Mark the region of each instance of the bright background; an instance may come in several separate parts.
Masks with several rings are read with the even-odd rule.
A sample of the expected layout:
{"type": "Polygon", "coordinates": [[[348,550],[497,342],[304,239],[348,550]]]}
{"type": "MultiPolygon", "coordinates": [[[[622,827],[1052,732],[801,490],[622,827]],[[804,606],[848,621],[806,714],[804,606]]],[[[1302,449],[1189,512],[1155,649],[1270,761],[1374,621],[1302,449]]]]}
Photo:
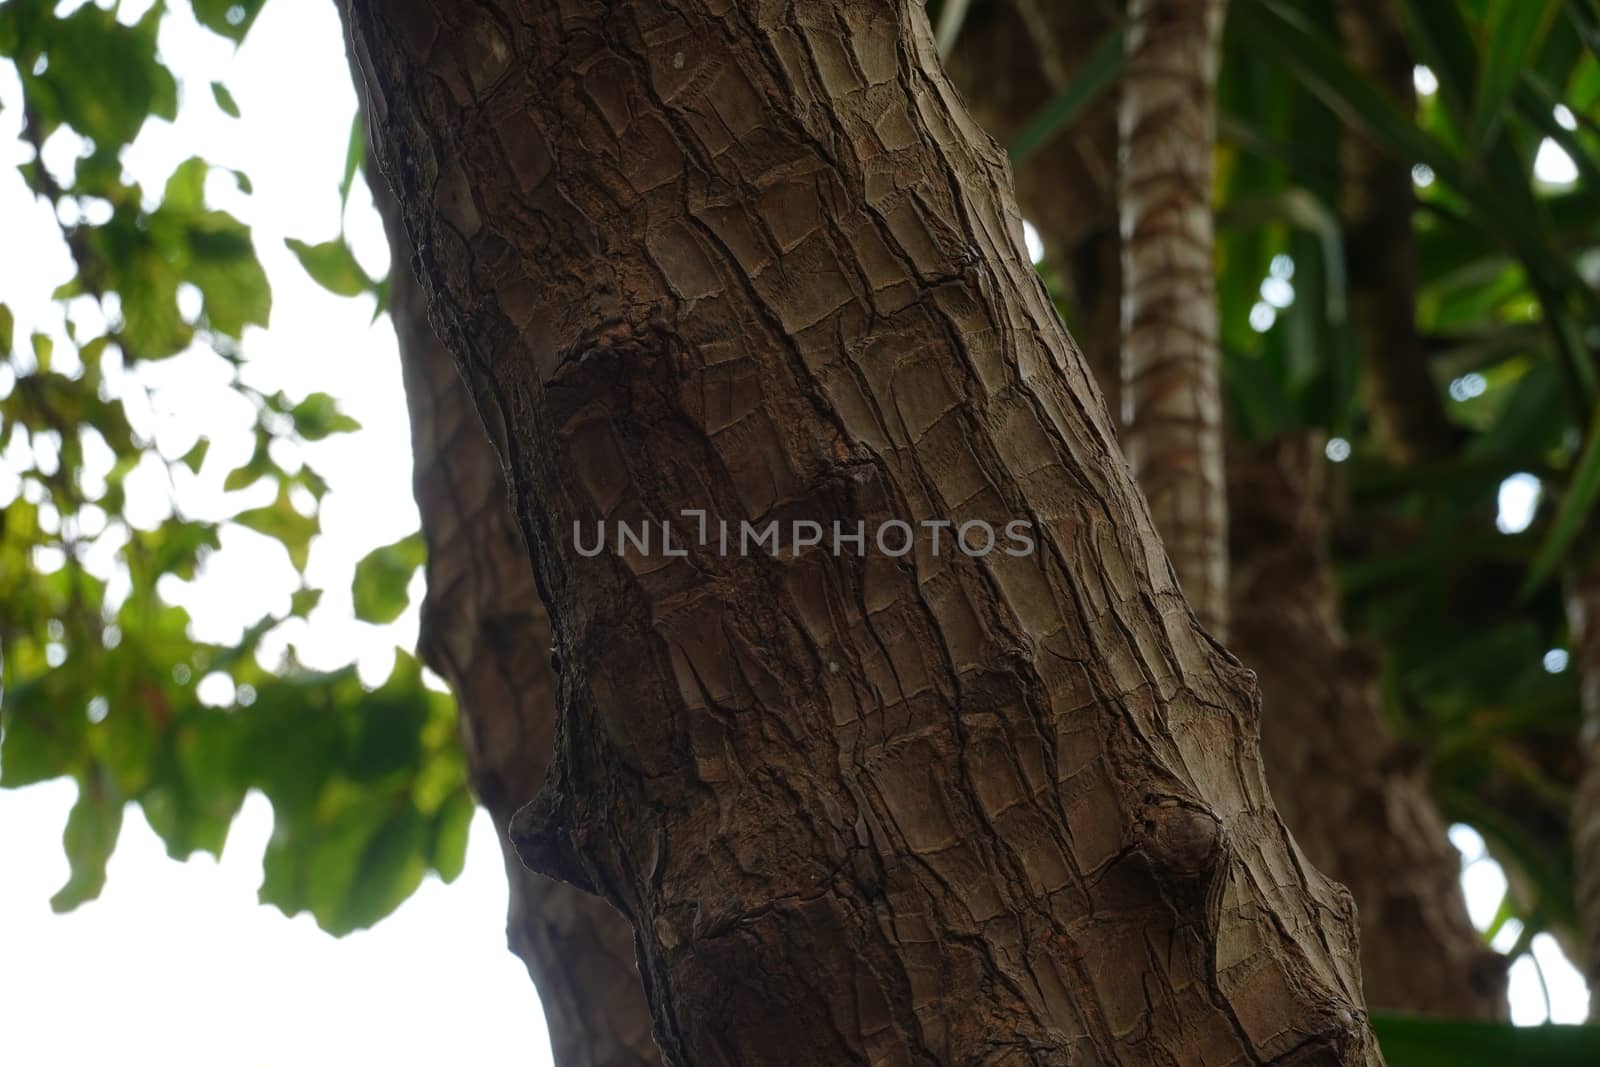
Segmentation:
{"type": "MultiPolygon", "coordinates": [[[[551,1058],[537,1001],[522,965],[504,949],[505,878],[492,828],[483,815],[475,822],[464,875],[448,887],[431,877],[414,897],[375,929],[335,941],[304,916],[292,920],[255,902],[272,810],[258,795],[246,802],[221,860],[170,861],[137,809],[130,807],[103,897],[64,917],[51,914],[47,900],[68,874],[59,835],[75,792],[68,781],[0,792],[0,1061],[20,1067],[280,1067],[377,1063],[402,1067],[485,1061],[548,1064],[551,1058]]],[[[356,660],[370,684],[386,677],[396,644],[410,648],[417,628],[414,608],[391,628],[357,623],[350,608],[349,578],[356,559],[416,528],[406,416],[393,334],[386,317],[372,324],[370,298],[340,299],[314,285],[283,246],[283,237],[326,241],[341,227],[337,190],[355,105],[334,5],[326,0],[272,0],[239,51],[195,25],[184,4],[162,24],[162,56],[187,87],[176,124],[152,120],[124,158],[128,170],[152,191],[197,148],[214,163],[248,172],[257,192],[245,198],[225,174],[214,175],[207,198],[250,224],[275,295],[271,330],[250,330],[244,344],[250,383],[299,398],[316,389],[332,393],[365,427],[304,450],[331,485],[307,577],[328,592],[309,622],[282,628],[262,658],[273,663],[287,641],[309,667],[333,668],[356,660]],[[223,116],[206,87],[212,79],[226,81],[243,111],[242,121],[223,116]]],[[[150,395],[135,424],[171,458],[184,454],[201,433],[213,440],[204,475],[180,480],[176,501],[190,515],[223,515],[258,502],[220,492],[223,473],[249,458],[249,412],[228,389],[224,363],[210,352],[195,350],[121,377],[126,396],[150,395]]],[[[17,332],[64,333],[49,293],[73,272],[57,226],[15,172],[19,88],[9,71],[0,78],[0,294],[18,314],[17,332]]],[[[200,639],[228,641],[266,612],[285,610],[295,578],[280,545],[233,525],[195,584],[172,582],[162,593],[191,610],[200,639]]],[[[1518,1023],[1582,1021],[1587,1003],[1583,982],[1546,935],[1512,973],[1512,1015],[1518,1023]]],[[[1469,905],[1480,927],[1491,921],[1506,881],[1473,830],[1456,827],[1469,905]]],[[[360,182],[343,221],[359,259],[376,276],[388,266],[382,230],[360,182]]],[[[173,504],[154,464],[145,483],[129,478],[130,518],[153,528],[173,504]]],[[[1538,484],[1509,483],[1502,493],[1501,529],[1522,529],[1531,517],[1538,484]]],[[[1541,177],[1570,181],[1571,163],[1550,142],[1538,161],[1541,177]]],[[[77,150],[70,135],[46,144],[45,164],[60,167],[77,150]]],[[[16,478],[0,454],[0,506],[16,497],[16,478]]],[[[1496,939],[1502,949],[1516,940],[1513,922],[1496,939]]],[[[76,302],[70,314],[93,317],[95,309],[76,302]]],[[[130,22],[149,4],[123,5],[130,22]]]]}

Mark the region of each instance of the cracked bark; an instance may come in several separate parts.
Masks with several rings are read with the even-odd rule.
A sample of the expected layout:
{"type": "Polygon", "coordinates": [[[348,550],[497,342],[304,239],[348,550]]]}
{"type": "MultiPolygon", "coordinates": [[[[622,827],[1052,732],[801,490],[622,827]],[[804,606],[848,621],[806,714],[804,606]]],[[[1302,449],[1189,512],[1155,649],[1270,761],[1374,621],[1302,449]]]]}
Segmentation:
{"type": "Polygon", "coordinates": [[[1460,860],[1427,789],[1424,768],[1390,739],[1381,721],[1378,671],[1374,657],[1342,631],[1334,573],[1326,549],[1330,537],[1322,436],[1306,432],[1259,446],[1235,445],[1229,454],[1233,573],[1233,646],[1243,662],[1257,669],[1269,716],[1263,724],[1262,745],[1274,797],[1298,844],[1318,867],[1335,875],[1352,891],[1360,916],[1364,993],[1375,1011],[1454,1018],[1503,1019],[1507,1014],[1505,958],[1487,948],[1469,920],[1460,884],[1460,860]]]}
{"type": "Polygon", "coordinates": [[[1027,263],[1004,160],[943,79],[920,3],[493,3],[432,7],[352,0],[352,24],[385,169],[396,186],[433,308],[507,464],[562,660],[555,761],[539,798],[513,825],[525,861],[602,893],[633,921],[664,1058],[669,1064],[1380,1063],[1361,1005],[1350,897],[1304,863],[1267,798],[1256,747],[1258,696],[1252,677],[1196,625],[1120,455],[1092,379],[1027,263]],[[843,554],[722,555],[697,544],[682,509],[705,509],[709,520],[1032,520],[1040,551],[1023,556],[843,554]],[[671,522],[688,557],[576,553],[572,525],[599,519],[671,522]]]}
{"type": "MultiPolygon", "coordinates": [[[[1581,738],[1583,769],[1574,801],[1573,828],[1577,913],[1583,939],[1583,968],[1590,991],[1600,989],[1600,569],[1592,568],[1569,583],[1567,609],[1572,648],[1571,664],[1578,673],[1583,719],[1581,738]]],[[[1591,992],[1591,1017],[1595,1014],[1595,994],[1591,992]]]]}
{"type": "Polygon", "coordinates": [[[1204,625],[1221,638],[1226,634],[1228,602],[1226,486],[1211,194],[1215,132],[1215,89],[1223,9],[1222,0],[1131,0],[1119,115],[1121,232],[1123,236],[1122,351],[1125,449],[1188,599],[1204,625]]]}
{"type": "Polygon", "coordinates": [[[415,491],[427,547],[426,588],[418,653],[455,692],[473,789],[500,832],[509,883],[507,934],[510,949],[523,960],[539,994],[557,1067],[644,1067],[661,1062],[651,1037],[651,1020],[635,965],[632,932],[621,915],[601,899],[523,868],[507,835],[512,815],[537,793],[552,746],[555,724],[555,684],[549,665],[550,627],[535,587],[525,543],[510,511],[506,482],[470,397],[450,357],[428,322],[425,294],[413,275],[409,247],[392,198],[379,176],[368,175],[392,248],[390,311],[398,339],[412,431],[415,491]]]}

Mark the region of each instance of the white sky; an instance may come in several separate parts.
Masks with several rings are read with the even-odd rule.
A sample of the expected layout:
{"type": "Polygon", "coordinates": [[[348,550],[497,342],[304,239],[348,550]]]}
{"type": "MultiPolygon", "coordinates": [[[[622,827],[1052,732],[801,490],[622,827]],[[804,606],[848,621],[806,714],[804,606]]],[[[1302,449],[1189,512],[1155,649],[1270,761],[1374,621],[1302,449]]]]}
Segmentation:
{"type": "MultiPolygon", "coordinates": [[[[550,1063],[536,1001],[522,965],[504,949],[505,881],[491,826],[479,815],[462,878],[449,887],[432,880],[376,929],[337,940],[255,902],[271,807],[257,795],[247,801],[220,863],[202,857],[181,865],[168,859],[136,808],[130,808],[103,897],[66,916],[51,915],[47,899],[67,878],[60,838],[74,787],[60,780],[0,795],[0,1063],[39,1066],[280,1067],[382,1063],[403,1067],[482,1061],[550,1063]]],[[[415,528],[406,416],[393,335],[386,318],[371,326],[371,301],[332,297],[309,280],[281,243],[285,236],[325,241],[340,227],[337,192],[354,104],[333,4],[325,0],[272,0],[241,51],[195,26],[184,3],[163,24],[162,53],[185,87],[178,123],[152,122],[124,158],[129,170],[155,195],[175,165],[192,153],[250,174],[256,194],[242,197],[226,173],[213,174],[207,196],[251,225],[275,294],[271,328],[245,337],[249,382],[265,390],[332,392],[365,429],[306,449],[331,486],[310,564],[310,581],[328,590],[311,623],[285,627],[274,642],[292,641],[306,663],[327,668],[358,660],[369,683],[386,677],[394,646],[415,641],[414,608],[393,627],[367,627],[350,614],[349,576],[357,558],[415,528]],[[242,121],[217,110],[207,84],[224,80],[242,107],[242,121]]],[[[249,457],[248,410],[229,391],[217,357],[198,350],[140,371],[152,401],[137,423],[170,456],[182,455],[202,432],[213,442],[202,474],[176,486],[180,505],[193,514],[222,515],[263,500],[219,492],[226,473],[249,457]]],[[[9,71],[0,78],[0,297],[17,313],[19,338],[36,329],[62,336],[49,294],[73,269],[46,209],[32,200],[15,169],[18,86],[9,71]]],[[[162,587],[192,611],[199,638],[226,642],[265,612],[284,610],[294,578],[281,548],[248,530],[231,526],[198,583],[162,587]]],[[[1581,1021],[1586,1000],[1582,982],[1547,936],[1534,942],[1556,1021],[1581,1021]]],[[[1487,924],[1506,882],[1472,831],[1458,827],[1453,836],[1472,861],[1464,879],[1475,920],[1487,924]]],[[[374,275],[387,268],[382,232],[359,180],[346,222],[358,255],[374,275]]],[[[1537,967],[1525,959],[1512,972],[1512,1005],[1518,1023],[1543,1022],[1547,1011],[1537,967]]],[[[167,491],[153,468],[130,498],[139,525],[154,525],[165,515],[167,491]]],[[[0,506],[16,495],[15,477],[0,455],[0,506]]],[[[71,155],[65,139],[50,150],[71,155]]]]}

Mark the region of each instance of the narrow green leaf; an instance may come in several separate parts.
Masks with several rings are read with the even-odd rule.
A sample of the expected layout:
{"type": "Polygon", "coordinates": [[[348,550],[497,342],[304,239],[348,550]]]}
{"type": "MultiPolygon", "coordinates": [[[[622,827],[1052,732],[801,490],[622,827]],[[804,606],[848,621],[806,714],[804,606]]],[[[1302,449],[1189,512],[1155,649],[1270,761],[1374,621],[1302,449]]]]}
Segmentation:
{"type": "Polygon", "coordinates": [[[1565,0],[1490,0],[1484,39],[1489,45],[1482,49],[1469,137],[1470,152],[1477,158],[1484,156],[1497,131],[1508,100],[1542,43],[1565,0]]]}
{"type": "Polygon", "coordinates": [[[358,111],[352,121],[345,165],[340,187],[341,221],[342,226],[343,209],[347,204],[355,177],[363,162],[366,149],[363,125],[358,111]]]}
{"type": "Polygon", "coordinates": [[[9,357],[12,351],[14,332],[14,315],[7,305],[0,303],[0,358],[9,357]]]}
{"type": "Polygon", "coordinates": [[[1565,492],[1556,516],[1537,553],[1523,587],[1523,595],[1531,594],[1554,572],[1587,519],[1600,492],[1600,415],[1596,415],[1589,432],[1588,439],[1565,492]]]}
{"type": "Polygon", "coordinates": [[[1107,34],[1086,61],[1077,78],[1053,97],[1027,124],[1008,149],[1013,165],[1022,164],[1063,130],[1118,77],[1124,62],[1124,31],[1119,27],[1107,34]]]}

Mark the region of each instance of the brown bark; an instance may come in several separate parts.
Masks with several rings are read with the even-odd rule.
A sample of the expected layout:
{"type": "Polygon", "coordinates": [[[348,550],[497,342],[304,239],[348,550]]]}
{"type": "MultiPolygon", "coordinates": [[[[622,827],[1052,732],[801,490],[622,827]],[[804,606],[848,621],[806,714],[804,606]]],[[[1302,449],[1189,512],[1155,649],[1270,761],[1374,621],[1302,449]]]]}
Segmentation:
{"type": "Polygon", "coordinates": [[[1303,862],[1267,799],[1256,749],[1257,693],[1251,676],[1197,627],[1118,452],[1089,374],[1027,263],[1003,157],[966,114],[939,69],[921,3],[534,2],[428,7],[352,0],[352,23],[382,145],[439,319],[506,459],[563,660],[555,764],[538,801],[514,825],[525,861],[600,891],[634,922],[665,1061],[676,1064],[1380,1063],[1361,1005],[1350,897],[1303,862]],[[739,522],[1033,521],[1037,553],[903,557],[814,551],[723,555],[697,541],[685,508],[739,522]],[[600,519],[669,522],[688,556],[576,552],[573,525],[600,519]]]}
{"type": "Polygon", "coordinates": [[[1460,884],[1460,860],[1426,787],[1424,769],[1389,738],[1381,721],[1377,662],[1342,631],[1334,575],[1326,551],[1330,531],[1321,435],[1299,434],[1259,446],[1234,446],[1229,461],[1233,570],[1233,647],[1245,664],[1257,670],[1269,716],[1262,725],[1262,746],[1274,797],[1296,840],[1315,865],[1341,879],[1353,893],[1360,918],[1364,991],[1372,1009],[1390,1013],[1498,1020],[1506,1015],[1506,960],[1485,946],[1468,918],[1460,884]]]}
{"type": "Polygon", "coordinates": [[[1211,195],[1215,136],[1215,94],[1223,0],[1132,0],[1120,107],[1123,306],[1124,445],[1186,595],[1203,624],[1220,638],[1226,634],[1228,602],[1226,489],[1211,195]]]}
{"type": "MultiPolygon", "coordinates": [[[[1045,262],[1057,271],[1069,320],[1114,418],[1120,413],[1121,267],[1117,206],[1117,93],[1109,90],[1055,137],[1015,169],[1016,196],[1024,217],[1036,227],[1045,249],[1045,262]]],[[[970,16],[946,69],[984,128],[1004,144],[1011,142],[1042,107],[1081,75],[1082,66],[1118,18],[1114,5],[1104,2],[1059,3],[1054,0],[1009,0],[979,6],[970,16]]]]}
{"type": "Polygon", "coordinates": [[[661,1062],[651,1037],[651,1020],[635,962],[632,932],[623,917],[603,900],[523,868],[507,835],[512,815],[538,791],[554,740],[556,687],[549,664],[550,624],[536,590],[524,540],[512,517],[506,483],[465,385],[427,320],[426,298],[412,271],[408,242],[388,189],[372,174],[373,191],[393,247],[390,309],[398,338],[412,429],[414,485],[428,551],[419,653],[449,683],[457,698],[472,786],[501,834],[509,880],[508,939],[511,950],[523,959],[538,991],[557,1067],[643,1067],[661,1062]]]}
{"type": "Polygon", "coordinates": [[[1567,597],[1572,666],[1578,671],[1583,721],[1581,737],[1584,762],[1572,812],[1577,912],[1583,940],[1582,967],[1591,992],[1600,988],[1600,569],[1593,569],[1571,582],[1567,597]]]}
{"type": "MultiPolygon", "coordinates": [[[[1346,127],[1340,146],[1341,179],[1340,192],[1351,321],[1362,352],[1360,386],[1376,435],[1396,462],[1409,463],[1446,453],[1454,437],[1415,322],[1417,287],[1416,245],[1411,238],[1415,198],[1409,162],[1389,156],[1359,131],[1346,127]]],[[[1340,0],[1337,6],[1339,28],[1352,69],[1386,93],[1403,115],[1416,112],[1412,61],[1391,0],[1340,0]]]]}

